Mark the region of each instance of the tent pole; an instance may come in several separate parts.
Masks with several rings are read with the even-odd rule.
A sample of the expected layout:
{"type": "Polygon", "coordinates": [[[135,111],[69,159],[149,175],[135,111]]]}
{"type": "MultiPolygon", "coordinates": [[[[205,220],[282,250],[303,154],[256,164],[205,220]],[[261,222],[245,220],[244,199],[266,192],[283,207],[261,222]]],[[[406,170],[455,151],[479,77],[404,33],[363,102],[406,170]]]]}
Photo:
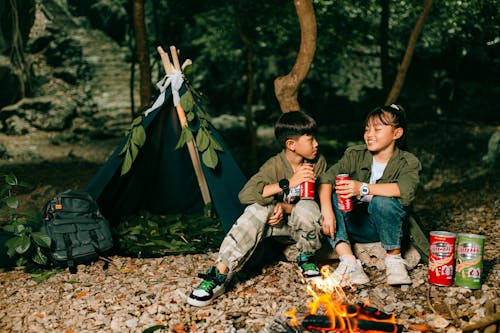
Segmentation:
{"type": "MultiPolygon", "coordinates": [[[[194,139],[192,139],[186,143],[195,173],[202,197],[205,205],[211,203],[211,200],[207,182],[203,172],[198,152],[194,139]]],[[[173,63],[173,67],[170,62],[168,54],[164,51],[162,47],[158,45],[157,50],[160,55],[165,71],[170,76],[173,72],[173,68],[179,71],[181,71],[181,69],[175,46],[170,47],[173,63]]],[[[185,112],[180,104],[175,106],[181,127],[187,127],[188,123],[186,117],[185,112]]]]}

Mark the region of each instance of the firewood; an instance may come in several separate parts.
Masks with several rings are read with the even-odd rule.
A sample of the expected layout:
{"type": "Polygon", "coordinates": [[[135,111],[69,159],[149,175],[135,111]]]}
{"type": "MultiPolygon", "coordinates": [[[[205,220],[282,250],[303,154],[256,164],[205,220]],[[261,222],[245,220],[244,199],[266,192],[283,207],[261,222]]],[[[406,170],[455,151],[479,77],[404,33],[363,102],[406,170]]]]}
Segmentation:
{"type": "Polygon", "coordinates": [[[463,333],[464,332],[468,332],[484,328],[496,323],[500,320],[500,313],[496,313],[494,314],[485,316],[484,318],[480,320],[475,323],[470,323],[462,326],[463,333]]]}
{"type": "MultiPolygon", "coordinates": [[[[496,313],[496,304],[490,300],[486,302],[486,315],[491,315],[496,313]]],[[[496,323],[486,327],[483,332],[484,333],[496,333],[498,328],[498,326],[496,323]]]]}

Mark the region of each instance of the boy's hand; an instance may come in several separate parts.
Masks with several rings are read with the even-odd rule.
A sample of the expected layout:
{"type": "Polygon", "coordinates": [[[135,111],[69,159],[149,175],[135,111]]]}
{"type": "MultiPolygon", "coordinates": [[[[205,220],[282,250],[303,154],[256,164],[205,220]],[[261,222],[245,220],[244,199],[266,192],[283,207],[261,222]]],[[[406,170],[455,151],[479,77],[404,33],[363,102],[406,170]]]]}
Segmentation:
{"type": "Polygon", "coordinates": [[[336,220],[334,215],[333,212],[331,214],[324,212],[322,212],[323,217],[322,226],[322,233],[331,238],[334,238],[336,227],[336,220]]]}
{"type": "Polygon", "coordinates": [[[289,180],[290,186],[290,188],[296,187],[306,181],[314,182],[316,181],[316,177],[313,170],[313,166],[309,164],[304,165],[304,164],[297,168],[297,169],[293,175],[289,180]]]}
{"type": "Polygon", "coordinates": [[[338,180],[340,181],[336,181],[335,191],[340,197],[345,198],[355,197],[360,195],[360,188],[362,184],[361,182],[354,180],[338,180]]]}
{"type": "Polygon", "coordinates": [[[283,219],[285,212],[285,208],[281,202],[278,202],[274,207],[273,213],[268,217],[267,223],[271,226],[276,226],[280,224],[283,219]]]}

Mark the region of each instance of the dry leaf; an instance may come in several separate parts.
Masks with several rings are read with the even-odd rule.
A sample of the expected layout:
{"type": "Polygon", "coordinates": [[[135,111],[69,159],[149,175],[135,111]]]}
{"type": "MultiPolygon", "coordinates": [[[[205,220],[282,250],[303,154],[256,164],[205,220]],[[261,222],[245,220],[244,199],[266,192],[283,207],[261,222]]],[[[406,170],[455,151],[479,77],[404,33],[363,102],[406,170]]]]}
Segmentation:
{"type": "Polygon", "coordinates": [[[76,297],[77,299],[85,297],[89,295],[89,292],[87,291],[82,291],[78,293],[75,295],[75,299],[76,297]]]}
{"type": "Polygon", "coordinates": [[[424,324],[412,324],[411,326],[410,324],[410,329],[413,330],[424,332],[430,331],[430,327],[428,325],[424,324]]]}

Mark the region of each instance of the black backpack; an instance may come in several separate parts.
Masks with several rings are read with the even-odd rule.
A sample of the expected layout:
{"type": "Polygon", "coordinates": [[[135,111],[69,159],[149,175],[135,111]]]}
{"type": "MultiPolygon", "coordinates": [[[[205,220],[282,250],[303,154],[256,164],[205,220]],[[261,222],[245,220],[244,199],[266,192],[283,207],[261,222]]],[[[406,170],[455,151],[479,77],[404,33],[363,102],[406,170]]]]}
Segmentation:
{"type": "Polygon", "coordinates": [[[50,250],[48,251],[47,255],[56,266],[65,267],[69,267],[70,273],[76,273],[76,266],[81,263],[89,263],[107,255],[113,246],[113,240],[110,228],[109,223],[102,215],[99,210],[97,202],[85,191],[67,190],[57,195],[46,203],[42,211],[42,215],[43,221],[41,231],[49,235],[52,241],[50,250]]]}

